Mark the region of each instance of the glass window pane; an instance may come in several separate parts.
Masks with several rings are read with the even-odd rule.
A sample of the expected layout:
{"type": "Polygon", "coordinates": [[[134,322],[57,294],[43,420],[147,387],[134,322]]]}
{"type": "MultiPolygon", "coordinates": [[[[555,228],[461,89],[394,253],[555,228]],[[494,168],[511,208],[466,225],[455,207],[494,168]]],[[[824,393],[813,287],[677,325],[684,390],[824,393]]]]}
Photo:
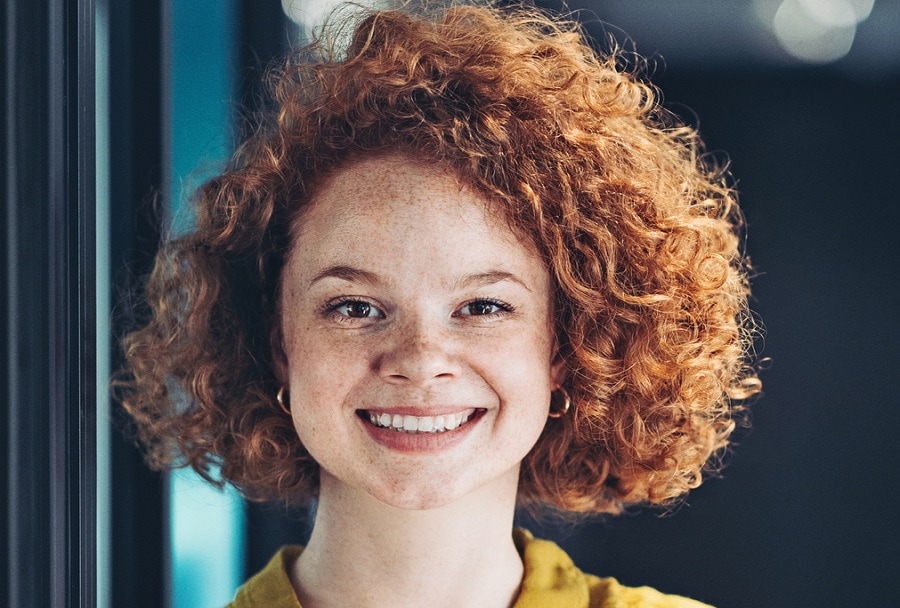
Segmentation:
{"type": "MultiPolygon", "coordinates": [[[[217,3],[213,11],[209,3],[192,0],[171,2],[171,87],[169,115],[171,166],[172,229],[176,233],[190,229],[193,223],[192,212],[187,202],[193,191],[221,168],[229,152],[232,111],[235,103],[234,78],[237,27],[234,0],[217,3]]],[[[225,605],[231,599],[244,577],[243,567],[244,521],[242,500],[231,487],[220,493],[189,470],[179,470],[169,475],[169,524],[171,567],[171,605],[175,608],[201,608],[225,605]]]]}

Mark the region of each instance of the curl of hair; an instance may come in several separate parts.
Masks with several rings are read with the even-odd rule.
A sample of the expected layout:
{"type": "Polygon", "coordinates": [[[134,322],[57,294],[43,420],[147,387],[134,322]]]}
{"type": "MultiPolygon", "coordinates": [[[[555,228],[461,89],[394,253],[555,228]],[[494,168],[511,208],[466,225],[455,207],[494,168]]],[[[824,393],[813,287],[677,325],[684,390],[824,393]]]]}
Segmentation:
{"type": "Polygon", "coordinates": [[[276,111],[239,148],[226,170],[196,193],[197,230],[162,247],[146,289],[151,315],[146,325],[123,340],[128,367],[120,383],[122,401],[135,420],[150,463],[157,467],[188,464],[213,481],[228,481],[252,499],[303,498],[316,493],[319,468],[298,440],[291,421],[274,401],[279,385],[274,370],[282,355],[277,302],[281,269],[294,223],[324,178],[355,158],[388,152],[438,162],[496,205],[514,230],[534,244],[547,264],[556,289],[557,334],[569,374],[564,384],[575,406],[567,416],[552,420],[522,466],[519,503],[578,513],[613,513],[637,503],[666,504],[698,485],[726,447],[742,400],[759,391],[759,382],[748,361],[751,345],[746,261],[740,250],[741,216],[724,172],[706,160],[698,134],[662,109],[655,89],[619,65],[620,54],[597,55],[584,41],[578,26],[531,10],[456,6],[419,13],[392,10],[367,13],[358,21],[342,56],[321,39],[294,55],[270,78],[276,111]],[[211,473],[211,465],[220,465],[221,479],[211,473]]]}

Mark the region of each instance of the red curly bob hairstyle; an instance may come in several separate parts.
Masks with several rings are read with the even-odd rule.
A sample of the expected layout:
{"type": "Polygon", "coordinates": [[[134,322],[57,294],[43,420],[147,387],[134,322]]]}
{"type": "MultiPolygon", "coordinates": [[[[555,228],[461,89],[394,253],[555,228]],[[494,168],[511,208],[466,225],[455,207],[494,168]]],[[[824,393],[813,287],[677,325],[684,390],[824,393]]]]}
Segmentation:
{"type": "Polygon", "coordinates": [[[666,504],[700,483],[704,472],[714,470],[735,426],[735,411],[761,386],[750,364],[751,338],[746,261],[739,248],[740,214],[724,173],[705,160],[698,134],[661,109],[656,90],[620,66],[619,54],[597,55],[576,26],[529,9],[456,6],[424,11],[369,11],[353,22],[349,44],[341,54],[321,39],[293,56],[271,77],[275,111],[235,154],[224,173],[205,184],[196,195],[197,230],[163,245],[145,291],[151,316],[122,342],[128,364],[119,382],[121,401],[134,419],[149,462],[156,467],[189,465],[214,483],[231,482],[250,499],[305,499],[317,492],[318,466],[298,439],[291,420],[275,402],[279,384],[274,371],[282,353],[278,296],[282,265],[292,241],[291,229],[324,179],[355,159],[388,152],[439,164],[490,201],[520,236],[543,256],[556,290],[556,334],[569,371],[565,385],[574,406],[566,417],[551,419],[521,468],[519,504],[577,513],[615,513],[632,504],[666,504]]]}

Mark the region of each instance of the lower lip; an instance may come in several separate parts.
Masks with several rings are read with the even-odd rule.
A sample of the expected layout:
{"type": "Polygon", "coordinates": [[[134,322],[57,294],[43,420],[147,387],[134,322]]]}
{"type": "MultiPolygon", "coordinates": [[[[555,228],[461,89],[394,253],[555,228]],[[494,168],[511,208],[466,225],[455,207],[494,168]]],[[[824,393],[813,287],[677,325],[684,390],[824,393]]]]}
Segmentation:
{"type": "Polygon", "coordinates": [[[453,430],[440,432],[422,433],[411,433],[401,432],[381,427],[373,424],[364,416],[359,417],[362,424],[371,437],[379,444],[391,450],[407,453],[423,453],[441,451],[452,447],[463,440],[481,420],[484,410],[477,410],[467,422],[453,430]]]}

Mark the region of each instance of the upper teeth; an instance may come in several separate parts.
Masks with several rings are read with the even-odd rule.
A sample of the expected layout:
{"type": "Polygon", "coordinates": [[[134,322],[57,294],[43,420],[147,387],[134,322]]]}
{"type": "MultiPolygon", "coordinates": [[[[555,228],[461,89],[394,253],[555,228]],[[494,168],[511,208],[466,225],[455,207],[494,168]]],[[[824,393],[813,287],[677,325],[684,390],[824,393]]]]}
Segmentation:
{"type": "Polygon", "coordinates": [[[457,428],[468,421],[475,410],[470,410],[461,413],[436,416],[416,416],[369,412],[369,419],[374,424],[381,427],[409,433],[429,433],[449,431],[457,428]]]}

